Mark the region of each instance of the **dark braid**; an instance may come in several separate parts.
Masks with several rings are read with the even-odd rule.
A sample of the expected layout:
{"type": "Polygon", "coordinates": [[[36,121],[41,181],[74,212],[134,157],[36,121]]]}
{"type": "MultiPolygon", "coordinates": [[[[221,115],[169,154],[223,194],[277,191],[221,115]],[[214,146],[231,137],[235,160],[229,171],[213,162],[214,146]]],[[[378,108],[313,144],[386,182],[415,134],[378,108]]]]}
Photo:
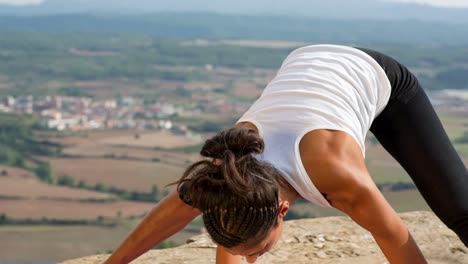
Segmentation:
{"type": "Polygon", "coordinates": [[[233,226],[232,227],[232,232],[234,232],[238,235],[240,230],[244,230],[243,225],[244,222],[246,222],[246,208],[244,207],[238,207],[240,208],[236,208],[237,215],[236,216],[233,220],[234,221],[231,221],[233,226]]]}
{"type": "MultiPolygon", "coordinates": [[[[259,230],[259,225],[258,221],[252,221],[252,219],[256,219],[257,215],[257,210],[258,209],[250,207],[252,208],[249,208],[250,220],[249,218],[248,224],[245,229],[244,234],[252,233],[252,231],[255,232],[259,230]]],[[[259,224],[265,224],[263,223],[265,222],[261,223],[259,224]]]]}
{"type": "Polygon", "coordinates": [[[257,159],[254,155],[259,154],[263,151],[264,145],[263,141],[254,130],[245,128],[232,128],[221,132],[205,142],[200,154],[213,160],[202,160],[190,166],[178,182],[178,189],[183,200],[202,211],[204,223],[209,234],[216,243],[230,249],[241,244],[245,245],[257,243],[265,238],[268,234],[277,224],[279,186],[285,184],[280,172],[271,165],[257,159]]]}
{"type": "Polygon", "coordinates": [[[220,219],[222,216],[221,209],[220,211],[216,206],[214,210],[209,210],[203,213],[203,219],[208,232],[212,236],[213,240],[217,241],[221,244],[227,247],[232,247],[242,242],[242,240],[233,232],[228,232],[229,229],[223,228],[224,224],[220,219]],[[215,232],[210,232],[210,229],[214,231],[215,232]]]}
{"type": "Polygon", "coordinates": [[[242,241],[240,238],[235,236],[231,234],[223,234],[222,229],[218,229],[217,224],[216,226],[217,221],[213,221],[213,217],[217,214],[212,212],[208,212],[203,214],[203,219],[205,223],[206,228],[211,237],[216,241],[220,241],[218,243],[225,245],[227,247],[233,247],[241,243],[242,241]]]}

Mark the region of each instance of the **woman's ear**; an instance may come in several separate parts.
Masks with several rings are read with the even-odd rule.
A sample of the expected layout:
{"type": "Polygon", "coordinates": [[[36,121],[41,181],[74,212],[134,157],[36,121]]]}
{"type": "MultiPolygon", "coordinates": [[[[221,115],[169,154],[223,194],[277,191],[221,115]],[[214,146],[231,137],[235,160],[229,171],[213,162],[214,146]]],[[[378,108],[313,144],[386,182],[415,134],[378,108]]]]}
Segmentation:
{"type": "Polygon", "coordinates": [[[287,213],[289,209],[290,205],[288,201],[280,201],[279,206],[279,211],[278,215],[280,218],[284,218],[284,217],[287,213]]]}

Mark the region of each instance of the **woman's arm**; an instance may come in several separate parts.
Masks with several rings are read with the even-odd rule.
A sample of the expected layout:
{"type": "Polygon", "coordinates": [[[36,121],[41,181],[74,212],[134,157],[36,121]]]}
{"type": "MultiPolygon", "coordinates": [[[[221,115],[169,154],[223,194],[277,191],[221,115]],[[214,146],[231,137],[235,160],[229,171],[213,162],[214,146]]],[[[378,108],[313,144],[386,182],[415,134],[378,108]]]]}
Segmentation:
{"type": "Polygon", "coordinates": [[[128,263],[152,248],[157,244],[183,228],[195,218],[200,212],[199,210],[187,205],[180,199],[177,191],[174,191],[157,205],[142,221],[136,228],[114,252],[106,261],[107,264],[117,264],[128,263]]]}
{"type": "Polygon", "coordinates": [[[333,207],[337,208],[350,216],[353,220],[371,233],[384,254],[390,263],[401,264],[409,263],[413,264],[426,263],[424,257],[402,221],[385,199],[369,174],[360,148],[356,141],[345,132],[337,131],[322,130],[314,133],[309,133],[303,140],[300,147],[301,155],[304,165],[313,183],[321,192],[326,194],[333,207]]]}
{"type": "Polygon", "coordinates": [[[425,259],[411,235],[404,224],[396,213],[391,207],[376,187],[368,186],[361,186],[354,189],[355,194],[353,198],[344,200],[336,199],[333,201],[334,207],[348,214],[353,220],[371,233],[380,248],[390,263],[406,264],[413,264],[426,263],[425,259]]]}
{"type": "Polygon", "coordinates": [[[228,252],[224,247],[218,245],[216,253],[216,263],[219,264],[239,264],[241,263],[241,259],[242,257],[238,255],[233,255],[228,252]]]}

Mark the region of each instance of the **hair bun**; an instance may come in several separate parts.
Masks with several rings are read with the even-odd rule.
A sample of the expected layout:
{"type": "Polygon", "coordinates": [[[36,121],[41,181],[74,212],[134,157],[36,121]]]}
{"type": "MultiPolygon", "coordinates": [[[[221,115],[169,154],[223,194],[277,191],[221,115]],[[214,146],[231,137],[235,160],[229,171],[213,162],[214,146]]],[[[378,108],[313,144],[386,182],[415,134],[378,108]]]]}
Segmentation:
{"type": "Polygon", "coordinates": [[[261,137],[257,134],[255,130],[249,128],[236,127],[228,129],[222,131],[210,139],[207,140],[199,153],[205,157],[209,157],[218,159],[222,159],[231,152],[237,159],[245,155],[254,154],[258,154],[262,152],[264,148],[264,143],[261,137]]]}

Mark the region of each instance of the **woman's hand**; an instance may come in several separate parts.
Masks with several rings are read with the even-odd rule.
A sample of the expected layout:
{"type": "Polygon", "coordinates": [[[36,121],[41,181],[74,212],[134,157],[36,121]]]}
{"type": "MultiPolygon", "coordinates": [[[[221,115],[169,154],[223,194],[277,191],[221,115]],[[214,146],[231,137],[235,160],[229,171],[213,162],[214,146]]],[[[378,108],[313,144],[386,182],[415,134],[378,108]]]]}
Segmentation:
{"type": "Polygon", "coordinates": [[[200,214],[199,210],[187,205],[179,197],[177,191],[174,191],[157,205],[143,220],[137,227],[113,253],[106,261],[107,264],[121,264],[128,263],[152,248],[156,245],[180,230],[193,220],[196,216],[200,214]]]}

